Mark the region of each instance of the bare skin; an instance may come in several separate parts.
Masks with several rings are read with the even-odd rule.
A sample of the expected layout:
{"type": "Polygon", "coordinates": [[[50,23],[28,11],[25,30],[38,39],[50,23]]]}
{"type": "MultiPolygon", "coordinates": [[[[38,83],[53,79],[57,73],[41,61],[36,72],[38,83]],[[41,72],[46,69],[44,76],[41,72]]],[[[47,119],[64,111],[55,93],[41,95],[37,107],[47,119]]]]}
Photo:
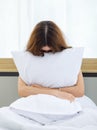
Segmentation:
{"type": "Polygon", "coordinates": [[[50,51],[52,49],[48,46],[44,46],[43,48],[42,46],[42,50],[46,51],[50,51]]]}
{"type": "Polygon", "coordinates": [[[84,84],[83,79],[81,71],[78,76],[78,80],[76,85],[67,87],[59,88],[60,89],[56,88],[47,88],[38,84],[34,84],[30,86],[28,86],[19,76],[18,81],[18,92],[21,97],[25,97],[30,95],[41,94],[47,94],[52,95],[58,97],[62,99],[66,99],[72,101],[76,98],[74,97],[80,97],[84,95],[84,84]]]}
{"type": "MultiPolygon", "coordinates": [[[[30,95],[41,94],[47,94],[55,96],[62,99],[66,99],[72,101],[76,98],[74,97],[80,97],[84,95],[84,82],[82,74],[82,73],[80,70],[78,77],[77,83],[73,86],[66,86],[68,87],[64,86],[63,88],[46,88],[46,87],[39,84],[34,84],[30,86],[27,85],[21,78],[20,76],[18,79],[18,92],[21,97],[25,97],[30,95]]],[[[51,48],[47,46],[45,46],[41,49],[44,51],[48,51],[47,52],[51,50],[51,48]]]]}

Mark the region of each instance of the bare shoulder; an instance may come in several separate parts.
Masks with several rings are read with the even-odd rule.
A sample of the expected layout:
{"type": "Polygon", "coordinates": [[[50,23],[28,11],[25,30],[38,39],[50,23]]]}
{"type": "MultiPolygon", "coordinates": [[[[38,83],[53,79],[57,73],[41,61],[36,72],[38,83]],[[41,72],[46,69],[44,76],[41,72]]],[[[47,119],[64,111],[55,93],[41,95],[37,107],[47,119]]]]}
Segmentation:
{"type": "Polygon", "coordinates": [[[80,71],[78,77],[77,85],[81,88],[84,88],[84,80],[83,76],[82,71],[80,71]]]}
{"type": "Polygon", "coordinates": [[[81,69],[78,75],[78,78],[83,78],[83,75],[81,69]]]}
{"type": "Polygon", "coordinates": [[[18,86],[20,84],[25,85],[26,85],[26,84],[20,76],[18,78],[18,86]]]}

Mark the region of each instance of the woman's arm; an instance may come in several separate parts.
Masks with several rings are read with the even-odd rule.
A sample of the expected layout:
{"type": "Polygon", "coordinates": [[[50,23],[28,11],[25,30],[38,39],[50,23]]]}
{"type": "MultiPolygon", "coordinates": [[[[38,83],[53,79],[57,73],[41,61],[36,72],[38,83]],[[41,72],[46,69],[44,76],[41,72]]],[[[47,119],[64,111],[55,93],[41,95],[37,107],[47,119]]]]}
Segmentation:
{"type": "MultiPolygon", "coordinates": [[[[78,77],[78,79],[76,85],[72,86],[62,87],[64,88],[55,89],[62,92],[68,92],[66,93],[71,94],[75,97],[80,97],[84,95],[84,82],[82,73],[80,70],[78,77]]],[[[46,88],[40,85],[38,85],[35,87],[46,88]]],[[[60,92],[59,93],[60,96],[60,92]]],[[[54,89],[53,88],[53,90],[54,90],[54,89]]],[[[62,93],[61,92],[61,94],[62,94],[62,93]]],[[[57,94],[57,96],[58,96],[58,95],[57,94]]]]}
{"type": "Polygon", "coordinates": [[[18,92],[19,96],[24,97],[31,95],[40,94],[49,94],[53,95],[54,92],[52,92],[54,91],[48,88],[43,87],[42,89],[42,86],[41,86],[34,84],[32,85],[34,86],[30,85],[32,86],[28,86],[19,76],[18,81],[18,92]]]}
{"type": "Polygon", "coordinates": [[[78,79],[76,85],[73,86],[60,88],[60,91],[64,91],[70,93],[76,97],[80,97],[84,95],[84,82],[82,73],[81,70],[78,76],[78,79]]]}
{"type": "Polygon", "coordinates": [[[30,95],[39,94],[47,94],[55,96],[61,98],[65,99],[74,100],[75,97],[80,97],[84,95],[84,83],[82,73],[80,72],[78,76],[78,80],[76,84],[76,85],[69,87],[65,87],[57,89],[59,88],[47,88],[43,86],[37,84],[31,85],[33,86],[28,86],[19,76],[18,80],[18,92],[21,97],[25,97],[30,95]]]}
{"type": "Polygon", "coordinates": [[[19,96],[24,97],[31,96],[29,95],[42,94],[46,94],[55,96],[62,99],[66,99],[72,101],[76,98],[71,94],[64,91],[60,91],[59,89],[48,88],[41,86],[37,84],[36,84],[29,86],[19,77],[18,80],[18,92],[19,96]]]}

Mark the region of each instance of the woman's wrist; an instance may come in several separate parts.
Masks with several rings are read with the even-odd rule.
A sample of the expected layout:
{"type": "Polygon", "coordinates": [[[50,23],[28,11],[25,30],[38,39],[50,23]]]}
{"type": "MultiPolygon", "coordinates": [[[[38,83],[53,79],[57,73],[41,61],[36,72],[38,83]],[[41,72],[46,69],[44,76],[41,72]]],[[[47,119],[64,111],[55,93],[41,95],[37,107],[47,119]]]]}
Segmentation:
{"type": "Polygon", "coordinates": [[[55,89],[51,91],[51,94],[54,96],[58,97],[59,89],[55,89]]]}
{"type": "Polygon", "coordinates": [[[59,91],[63,90],[61,89],[63,88],[59,88],[59,91]]]}

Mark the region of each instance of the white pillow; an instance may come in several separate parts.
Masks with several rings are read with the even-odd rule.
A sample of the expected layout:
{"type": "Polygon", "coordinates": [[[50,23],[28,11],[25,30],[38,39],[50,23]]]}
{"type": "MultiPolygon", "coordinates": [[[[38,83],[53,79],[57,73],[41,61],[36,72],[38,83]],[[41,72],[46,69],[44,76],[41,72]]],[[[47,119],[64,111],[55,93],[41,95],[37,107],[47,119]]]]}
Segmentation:
{"type": "Polygon", "coordinates": [[[72,103],[68,100],[61,99],[50,95],[43,94],[40,94],[36,95],[32,95],[27,97],[21,98],[17,100],[10,105],[11,110],[12,110],[21,115],[27,118],[29,118],[38,122],[42,124],[45,124],[50,123],[54,121],[66,119],[70,118],[75,115],[79,112],[83,110],[82,109],[80,105],[76,100],[72,102],[72,103]]]}
{"type": "Polygon", "coordinates": [[[71,86],[75,84],[76,84],[81,65],[83,52],[83,48],[81,47],[76,47],[72,48],[66,49],[61,52],[58,52],[54,54],[50,53],[45,53],[44,57],[39,56],[35,56],[29,52],[27,51],[20,51],[12,52],[13,58],[20,76],[28,85],[37,84],[43,85],[45,87],[55,88],[71,86]]]}

